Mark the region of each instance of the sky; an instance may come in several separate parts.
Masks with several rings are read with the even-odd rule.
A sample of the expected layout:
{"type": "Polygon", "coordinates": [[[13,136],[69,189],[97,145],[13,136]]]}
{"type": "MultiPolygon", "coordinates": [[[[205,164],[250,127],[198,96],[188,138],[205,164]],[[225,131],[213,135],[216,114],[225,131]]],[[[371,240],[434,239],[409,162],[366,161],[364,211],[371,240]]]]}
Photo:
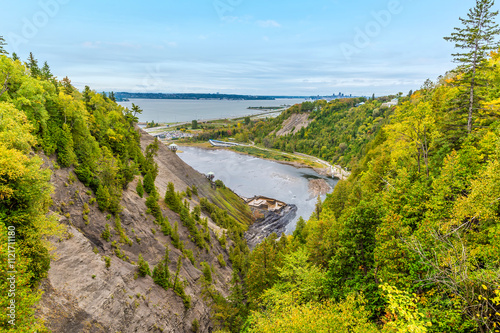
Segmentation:
{"type": "Polygon", "coordinates": [[[227,93],[261,95],[330,95],[339,93],[370,96],[374,93],[378,96],[418,89],[428,77],[433,80],[457,66],[452,62],[453,44],[443,40],[475,4],[475,0],[310,0],[306,1],[286,0],[152,0],[136,1],[25,0],[3,2],[0,14],[0,34],[7,40],[6,50],[26,60],[31,51],[41,64],[47,60],[54,75],[61,79],[67,75],[79,90],[88,85],[97,91],[157,92],[172,93],[227,93]]]}

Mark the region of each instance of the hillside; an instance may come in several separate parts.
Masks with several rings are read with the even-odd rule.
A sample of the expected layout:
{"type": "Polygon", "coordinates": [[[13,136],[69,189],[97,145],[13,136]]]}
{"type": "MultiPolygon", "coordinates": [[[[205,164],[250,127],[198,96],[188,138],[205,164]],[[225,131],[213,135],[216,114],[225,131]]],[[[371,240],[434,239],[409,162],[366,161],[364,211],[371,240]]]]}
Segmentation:
{"type": "Polygon", "coordinates": [[[245,279],[250,310],[245,332],[313,332],[497,332],[500,325],[500,137],[499,107],[500,55],[493,51],[477,74],[482,84],[475,88],[475,103],[471,113],[466,105],[470,98],[462,80],[466,74],[459,68],[432,82],[428,80],[419,90],[399,100],[398,106],[384,110],[376,99],[357,107],[358,99],[296,106],[276,119],[254,125],[255,136],[271,145],[310,150],[314,155],[349,163],[352,173],[349,179],[339,182],[334,190],[307,221],[299,221],[293,236],[267,239],[252,251],[245,279]],[[294,113],[304,113],[309,112],[312,122],[300,134],[277,137],[268,134],[294,113]],[[336,157],[341,142],[346,143],[342,160],[336,157]]]}
{"type": "Polygon", "coordinates": [[[252,222],[251,212],[241,199],[228,189],[212,187],[207,179],[187,165],[165,146],[134,126],[139,109],[129,110],[122,108],[104,94],[98,94],[87,87],[83,93],[76,91],[68,78],[58,82],[48,70],[42,71],[33,57],[26,65],[0,55],[0,80],[8,85],[0,96],[0,212],[3,242],[1,246],[2,264],[0,271],[6,285],[11,276],[16,280],[16,296],[10,296],[8,285],[3,286],[0,301],[3,307],[15,300],[15,320],[4,313],[0,319],[2,331],[102,332],[178,332],[196,330],[206,333],[215,327],[214,306],[225,304],[231,289],[239,284],[234,278],[243,265],[242,258],[249,251],[243,239],[243,233],[252,222]],[[7,230],[15,230],[17,262],[11,263],[6,260],[10,249],[7,240],[7,230]]]}

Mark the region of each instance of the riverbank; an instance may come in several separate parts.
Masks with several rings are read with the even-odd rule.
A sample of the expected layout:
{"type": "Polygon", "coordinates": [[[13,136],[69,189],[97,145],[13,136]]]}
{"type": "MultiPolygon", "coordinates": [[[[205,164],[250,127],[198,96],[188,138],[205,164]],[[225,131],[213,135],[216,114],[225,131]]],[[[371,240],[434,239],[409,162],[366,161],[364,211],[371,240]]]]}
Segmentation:
{"type": "Polygon", "coordinates": [[[215,178],[222,181],[226,186],[242,197],[252,198],[256,195],[275,199],[288,204],[298,206],[297,215],[290,224],[286,226],[287,234],[292,233],[295,227],[295,223],[300,215],[307,220],[314,210],[317,196],[320,195],[322,200],[330,193],[337,183],[336,179],[320,175],[310,167],[303,165],[283,163],[268,159],[257,158],[248,154],[242,154],[230,149],[207,149],[190,146],[179,146],[185,152],[177,155],[195,169],[204,174],[213,173],[215,178]]]}
{"type": "Polygon", "coordinates": [[[279,151],[259,147],[252,145],[243,145],[231,147],[215,147],[207,142],[179,142],[179,146],[186,146],[212,150],[226,149],[231,150],[239,154],[253,156],[267,160],[274,161],[283,164],[293,166],[297,168],[311,168],[323,175],[328,175],[328,168],[321,164],[303,155],[296,155],[279,151]]]}
{"type": "Polygon", "coordinates": [[[241,144],[243,145],[232,147],[215,147],[207,142],[179,142],[179,145],[213,150],[222,149],[228,149],[240,154],[253,156],[267,160],[274,161],[283,164],[293,166],[297,168],[310,168],[321,175],[334,178],[341,180],[345,180],[350,176],[350,172],[337,165],[332,165],[325,161],[313,156],[296,152],[294,153],[287,153],[272,149],[260,147],[253,145],[241,144]]]}

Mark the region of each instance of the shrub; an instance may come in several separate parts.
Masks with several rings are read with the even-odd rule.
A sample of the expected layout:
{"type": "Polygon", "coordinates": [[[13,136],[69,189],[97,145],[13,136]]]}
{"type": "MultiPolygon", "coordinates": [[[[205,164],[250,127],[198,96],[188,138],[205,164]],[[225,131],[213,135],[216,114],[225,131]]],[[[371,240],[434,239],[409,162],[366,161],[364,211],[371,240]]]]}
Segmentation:
{"type": "Polygon", "coordinates": [[[199,332],[200,326],[200,325],[197,319],[194,319],[192,323],[192,331],[196,333],[197,332],[199,332]]]}
{"type": "Polygon", "coordinates": [[[108,188],[105,186],[99,185],[99,187],[96,193],[96,197],[99,209],[102,211],[104,211],[109,208],[110,202],[111,197],[110,196],[108,188]]]}
{"type": "Polygon", "coordinates": [[[145,261],[142,255],[143,254],[139,254],[138,265],[138,271],[140,276],[144,277],[147,275],[151,275],[151,273],[149,265],[147,261],[145,261]]]}
{"type": "Polygon", "coordinates": [[[108,241],[110,240],[112,236],[109,224],[107,224],[105,225],[105,229],[102,233],[101,236],[104,240],[108,241]]]}
{"type": "Polygon", "coordinates": [[[111,264],[111,258],[106,256],[104,256],[103,259],[104,259],[106,268],[110,269],[109,268],[111,264]]]}
{"type": "Polygon", "coordinates": [[[146,193],[150,194],[155,191],[154,179],[152,175],[148,171],[144,177],[144,182],[143,187],[146,193]]]}
{"type": "Polygon", "coordinates": [[[217,258],[221,267],[226,267],[226,263],[222,254],[222,253],[218,255],[217,258]]]}
{"type": "Polygon", "coordinates": [[[138,195],[142,198],[144,194],[144,188],[141,180],[139,179],[136,187],[136,191],[138,195]]]}

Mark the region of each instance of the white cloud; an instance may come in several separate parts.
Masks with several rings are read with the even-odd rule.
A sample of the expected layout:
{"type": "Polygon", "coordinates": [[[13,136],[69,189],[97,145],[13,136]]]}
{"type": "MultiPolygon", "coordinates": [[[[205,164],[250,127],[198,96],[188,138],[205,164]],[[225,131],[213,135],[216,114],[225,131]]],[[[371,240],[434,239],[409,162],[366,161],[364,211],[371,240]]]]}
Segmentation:
{"type": "Polygon", "coordinates": [[[82,43],[82,47],[88,49],[95,49],[103,47],[114,47],[130,49],[140,49],[142,45],[126,42],[105,42],[97,41],[93,42],[89,41],[85,41],[87,42],[82,43]]]}
{"type": "Polygon", "coordinates": [[[82,46],[85,48],[90,49],[94,49],[98,48],[101,44],[101,42],[92,42],[89,41],[82,43],[82,46]]]}
{"type": "Polygon", "coordinates": [[[281,24],[273,20],[259,20],[258,22],[257,20],[257,25],[263,28],[277,28],[281,27],[281,24]]]}

